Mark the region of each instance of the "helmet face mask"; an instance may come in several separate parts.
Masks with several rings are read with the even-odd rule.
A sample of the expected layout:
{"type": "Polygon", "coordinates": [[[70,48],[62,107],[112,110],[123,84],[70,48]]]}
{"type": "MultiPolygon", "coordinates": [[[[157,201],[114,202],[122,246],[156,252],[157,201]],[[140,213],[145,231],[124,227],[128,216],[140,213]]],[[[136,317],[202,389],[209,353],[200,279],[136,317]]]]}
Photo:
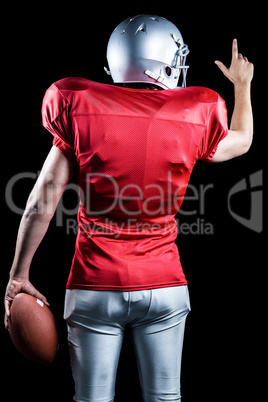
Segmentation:
{"type": "Polygon", "coordinates": [[[177,87],[180,75],[183,76],[182,83],[182,87],[186,87],[186,75],[188,67],[185,64],[186,57],[189,52],[188,46],[184,44],[181,34],[174,24],[164,18],[152,15],[140,15],[126,20],[117,26],[110,37],[107,49],[107,59],[112,78],[115,83],[139,83],[154,84],[164,89],[171,89],[177,87]]]}

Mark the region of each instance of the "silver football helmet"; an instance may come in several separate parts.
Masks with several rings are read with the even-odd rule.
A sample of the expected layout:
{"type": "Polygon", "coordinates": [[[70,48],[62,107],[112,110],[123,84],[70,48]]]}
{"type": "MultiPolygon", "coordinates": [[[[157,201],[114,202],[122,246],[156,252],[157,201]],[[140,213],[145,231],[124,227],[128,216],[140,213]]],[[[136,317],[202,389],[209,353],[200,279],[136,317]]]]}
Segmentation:
{"type": "Polygon", "coordinates": [[[182,73],[182,87],[186,87],[186,77],[188,66],[185,65],[186,57],[189,52],[188,46],[184,42],[181,33],[173,23],[162,17],[151,15],[139,15],[128,19],[119,24],[112,33],[109,40],[107,50],[107,58],[109,70],[105,68],[105,71],[112,76],[114,83],[146,83],[155,84],[165,89],[171,89],[177,87],[181,71],[182,73]]]}

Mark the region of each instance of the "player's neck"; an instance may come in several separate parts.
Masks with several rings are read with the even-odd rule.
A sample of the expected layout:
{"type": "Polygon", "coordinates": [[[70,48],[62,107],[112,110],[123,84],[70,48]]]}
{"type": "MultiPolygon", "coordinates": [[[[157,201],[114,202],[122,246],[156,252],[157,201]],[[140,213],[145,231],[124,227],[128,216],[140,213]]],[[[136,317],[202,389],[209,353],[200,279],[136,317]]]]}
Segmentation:
{"type": "Polygon", "coordinates": [[[163,88],[157,87],[159,86],[153,84],[137,83],[126,83],[128,84],[123,83],[118,85],[121,86],[129,88],[143,89],[156,90],[160,90],[163,88]]]}

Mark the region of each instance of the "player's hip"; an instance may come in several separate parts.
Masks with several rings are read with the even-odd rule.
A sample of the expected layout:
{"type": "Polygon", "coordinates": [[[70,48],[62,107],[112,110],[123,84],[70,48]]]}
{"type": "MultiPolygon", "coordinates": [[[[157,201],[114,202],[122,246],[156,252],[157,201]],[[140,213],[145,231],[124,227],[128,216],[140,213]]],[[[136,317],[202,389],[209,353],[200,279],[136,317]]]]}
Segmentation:
{"type": "Polygon", "coordinates": [[[118,291],[96,290],[66,289],[64,318],[73,325],[79,325],[89,327],[96,326],[100,321],[106,330],[120,331],[127,326],[134,327],[148,325],[152,323],[165,321],[173,317],[183,317],[187,315],[191,309],[188,288],[185,284],[184,286],[178,286],[136,291],[118,291]]]}

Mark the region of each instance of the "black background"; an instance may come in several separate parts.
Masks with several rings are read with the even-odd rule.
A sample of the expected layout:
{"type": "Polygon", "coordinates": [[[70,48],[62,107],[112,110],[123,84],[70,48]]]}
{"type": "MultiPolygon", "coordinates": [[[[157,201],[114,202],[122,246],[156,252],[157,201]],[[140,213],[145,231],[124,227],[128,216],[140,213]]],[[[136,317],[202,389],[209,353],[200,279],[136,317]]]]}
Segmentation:
{"type": "MultiPolygon", "coordinates": [[[[9,7],[2,16],[4,24],[2,55],[2,98],[3,102],[2,117],[2,181],[4,189],[13,176],[21,172],[38,173],[51,146],[51,135],[42,127],[40,109],[45,90],[55,81],[68,76],[81,76],[97,81],[111,83],[102,68],[106,64],[106,45],[112,30],[123,20],[135,14],[156,14],[167,18],[177,25],[190,49],[187,62],[190,66],[186,85],[206,86],[217,91],[226,101],[230,119],[233,106],[233,88],[214,63],[215,58],[230,66],[232,38],[238,38],[239,51],[255,64],[255,75],[252,87],[252,98],[255,121],[255,139],[250,151],[242,157],[220,164],[197,163],[190,181],[195,186],[213,184],[213,189],[207,193],[204,216],[198,216],[213,225],[214,235],[181,234],[177,240],[183,265],[189,284],[192,308],[187,320],[183,357],[182,384],[183,402],[194,402],[202,398],[207,401],[254,401],[259,399],[262,366],[261,329],[263,318],[260,311],[263,297],[262,283],[265,262],[262,253],[264,233],[257,233],[239,224],[229,213],[227,203],[228,193],[237,182],[264,168],[265,112],[262,108],[267,81],[262,70],[265,39],[262,18],[264,11],[252,4],[239,9],[225,2],[204,4],[169,2],[145,3],[141,7],[136,3],[113,3],[101,2],[97,5],[78,1],[71,3],[46,3],[9,7]]],[[[75,235],[69,234],[53,220],[47,234],[33,260],[30,280],[46,296],[60,325],[61,341],[59,352],[52,366],[43,368],[26,361],[14,348],[7,332],[1,327],[2,394],[11,402],[24,398],[28,401],[72,401],[73,384],[69,362],[65,324],[62,318],[65,286],[74,249],[75,235]]],[[[118,372],[115,402],[142,401],[135,359],[128,333],[122,351],[118,372]]],[[[4,258],[1,273],[1,294],[2,300],[12,261],[20,216],[11,211],[5,201],[2,216],[2,254],[4,258]]],[[[19,182],[14,188],[14,201],[23,209],[34,180],[29,179],[19,182]]],[[[249,218],[250,192],[243,192],[234,202],[233,208],[237,214],[249,218]]],[[[69,207],[76,206],[76,196],[70,192],[63,200],[69,207]]],[[[195,221],[196,217],[179,216],[180,222],[195,221]]]]}

